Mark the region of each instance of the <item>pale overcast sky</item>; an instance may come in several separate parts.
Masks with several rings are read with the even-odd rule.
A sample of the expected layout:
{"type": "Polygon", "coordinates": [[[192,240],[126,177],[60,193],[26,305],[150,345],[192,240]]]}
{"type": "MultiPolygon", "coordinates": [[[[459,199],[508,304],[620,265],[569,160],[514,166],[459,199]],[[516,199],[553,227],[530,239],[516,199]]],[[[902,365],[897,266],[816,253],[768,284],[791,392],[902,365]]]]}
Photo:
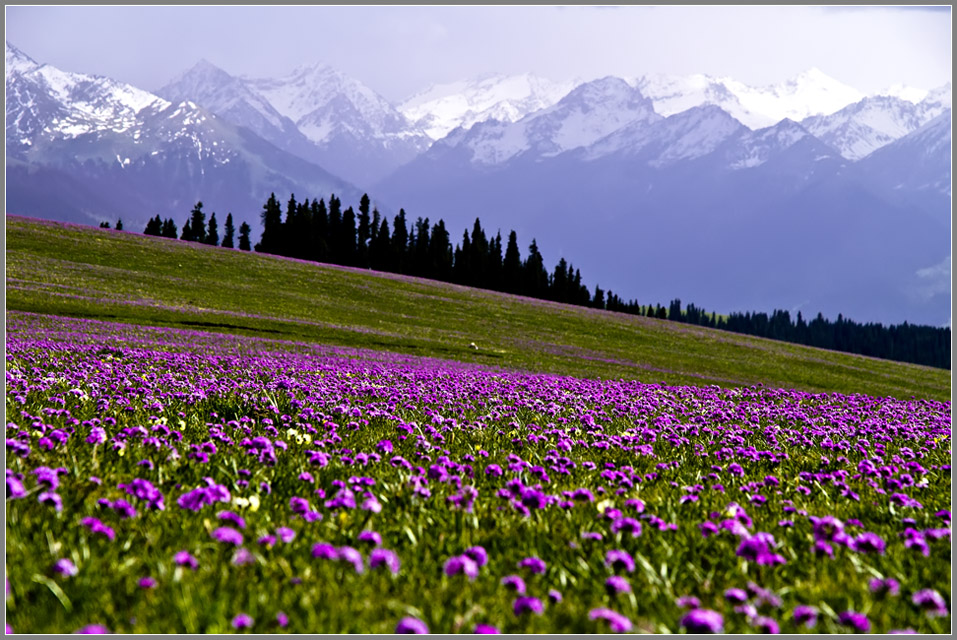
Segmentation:
{"type": "Polygon", "coordinates": [[[6,40],[35,59],[67,70],[106,75],[154,91],[203,57],[235,75],[280,76],[305,63],[325,62],[358,79],[392,101],[398,101],[430,85],[492,72],[509,73],[534,72],[554,80],[663,73],[726,75],[756,86],[782,81],[812,67],[867,93],[900,83],[928,90],[951,80],[951,8],[748,6],[609,7],[503,6],[290,6],[282,7],[6,6],[6,40]]]}

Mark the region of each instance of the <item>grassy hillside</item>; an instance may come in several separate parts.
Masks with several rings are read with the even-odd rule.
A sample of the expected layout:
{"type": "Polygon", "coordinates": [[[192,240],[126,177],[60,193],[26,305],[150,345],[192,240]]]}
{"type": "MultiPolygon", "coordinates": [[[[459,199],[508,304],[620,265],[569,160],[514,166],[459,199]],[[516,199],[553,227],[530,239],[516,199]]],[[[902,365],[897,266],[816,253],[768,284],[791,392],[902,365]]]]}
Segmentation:
{"type": "Polygon", "coordinates": [[[647,318],[568,306],[408,277],[311,263],[113,231],[8,216],[6,230],[6,309],[223,332],[369,348],[482,363],[488,365],[584,377],[619,378],[674,384],[737,386],[758,384],[807,390],[940,399],[950,399],[950,375],[947,371],[821,350],[647,318]]]}

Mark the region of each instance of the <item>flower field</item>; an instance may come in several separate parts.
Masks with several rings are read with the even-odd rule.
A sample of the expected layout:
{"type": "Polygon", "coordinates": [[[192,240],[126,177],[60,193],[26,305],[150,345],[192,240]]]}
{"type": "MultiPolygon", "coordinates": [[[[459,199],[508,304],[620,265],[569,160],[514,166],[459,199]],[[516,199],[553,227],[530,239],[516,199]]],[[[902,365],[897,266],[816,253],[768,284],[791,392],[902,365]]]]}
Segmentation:
{"type": "Polygon", "coordinates": [[[176,633],[613,632],[948,632],[951,627],[951,403],[750,387],[692,387],[517,373],[483,366],[357,349],[11,312],[6,317],[6,603],[8,631],[30,633],[88,631],[176,633]]]}

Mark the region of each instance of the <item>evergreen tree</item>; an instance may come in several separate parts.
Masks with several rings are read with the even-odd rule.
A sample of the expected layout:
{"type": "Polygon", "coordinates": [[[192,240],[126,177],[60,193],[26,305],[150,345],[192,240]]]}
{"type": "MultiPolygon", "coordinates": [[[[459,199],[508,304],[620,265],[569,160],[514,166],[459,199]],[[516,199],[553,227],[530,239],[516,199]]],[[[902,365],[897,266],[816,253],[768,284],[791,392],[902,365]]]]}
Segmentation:
{"type": "Polygon", "coordinates": [[[517,243],[517,237],[516,233],[513,229],[509,235],[508,241],[503,262],[503,273],[502,278],[504,290],[511,293],[518,293],[522,288],[522,265],[519,251],[517,243]]]}
{"type": "Polygon", "coordinates": [[[596,284],[595,290],[594,294],[592,298],[592,307],[599,309],[605,309],[605,292],[596,284]]]}
{"type": "Polygon", "coordinates": [[[339,243],[341,264],[353,266],[357,264],[356,221],[355,213],[350,205],[343,213],[340,226],[339,243]]]}
{"type": "Polygon", "coordinates": [[[272,192],[261,213],[261,218],[263,226],[263,231],[261,237],[260,242],[256,244],[256,251],[266,253],[277,254],[280,248],[282,231],[282,217],[280,205],[274,193],[272,192]]]}
{"type": "Polygon", "coordinates": [[[387,219],[382,219],[378,227],[377,234],[370,240],[370,263],[372,268],[378,270],[390,270],[392,253],[391,248],[391,240],[388,223],[387,219]]]}
{"type": "Polygon", "coordinates": [[[407,224],[405,209],[400,208],[398,215],[394,217],[391,242],[391,253],[390,270],[395,272],[404,274],[409,273],[408,249],[409,243],[409,232],[407,224]]]}
{"type": "Polygon", "coordinates": [[[205,213],[202,211],[203,203],[199,200],[191,211],[190,226],[191,241],[201,242],[205,241],[206,226],[205,213]]]}
{"type": "Polygon", "coordinates": [[[188,218],[183,227],[182,232],[180,239],[186,241],[193,241],[193,236],[192,231],[190,227],[190,219],[188,218]]]}
{"type": "Polygon", "coordinates": [[[172,218],[168,218],[163,222],[162,229],[162,236],[168,238],[176,239],[178,235],[178,231],[176,225],[172,218]]]}
{"type": "Polygon", "coordinates": [[[548,274],[545,269],[543,259],[539,251],[536,240],[534,238],[529,247],[529,254],[525,261],[523,269],[523,293],[528,296],[542,298],[546,296],[548,292],[548,274]]]}
{"type": "Polygon", "coordinates": [[[473,279],[471,260],[471,242],[467,231],[463,231],[463,237],[461,245],[457,245],[454,254],[454,259],[453,274],[454,282],[461,284],[469,284],[473,279]]]}
{"type": "Polygon", "coordinates": [[[245,251],[251,251],[250,240],[250,235],[251,229],[247,223],[243,222],[240,226],[239,231],[239,249],[245,251]]]}
{"type": "Polygon", "coordinates": [[[110,229],[111,227],[109,222],[107,221],[101,221],[99,225],[99,229],[100,228],[110,229]]]}
{"type": "Polygon", "coordinates": [[[224,227],[224,237],[221,246],[225,248],[234,248],[234,238],[235,230],[232,216],[230,211],[227,215],[224,227]]]}
{"type": "Polygon", "coordinates": [[[432,228],[428,249],[429,259],[428,271],[430,276],[442,281],[450,281],[452,277],[453,261],[453,255],[449,237],[444,221],[440,219],[432,228]]]}
{"type": "Polygon", "coordinates": [[[158,213],[155,217],[150,219],[147,224],[144,231],[144,235],[157,236],[161,235],[162,231],[162,222],[158,213]]]}
{"type": "Polygon", "coordinates": [[[116,228],[117,231],[122,231],[123,229],[123,225],[122,218],[118,218],[115,229],[116,228]]]}
{"type": "Polygon", "coordinates": [[[323,262],[328,260],[329,252],[329,226],[327,209],[323,198],[317,202],[314,198],[311,207],[312,221],[312,225],[310,242],[311,244],[310,256],[312,260],[323,262]]]}
{"type": "Polygon", "coordinates": [[[377,232],[377,227],[373,227],[370,218],[370,200],[367,194],[363,194],[360,200],[357,222],[356,259],[357,266],[364,267],[369,267],[369,243],[372,237],[373,233],[377,232]]]}
{"type": "Polygon", "coordinates": [[[429,219],[418,217],[415,223],[415,235],[414,239],[410,238],[410,244],[412,244],[412,274],[426,277],[428,276],[428,269],[429,227],[429,219]]]}
{"type": "Polygon", "coordinates": [[[211,215],[205,235],[203,242],[208,245],[217,246],[219,242],[218,225],[215,212],[214,211],[211,215]]]}

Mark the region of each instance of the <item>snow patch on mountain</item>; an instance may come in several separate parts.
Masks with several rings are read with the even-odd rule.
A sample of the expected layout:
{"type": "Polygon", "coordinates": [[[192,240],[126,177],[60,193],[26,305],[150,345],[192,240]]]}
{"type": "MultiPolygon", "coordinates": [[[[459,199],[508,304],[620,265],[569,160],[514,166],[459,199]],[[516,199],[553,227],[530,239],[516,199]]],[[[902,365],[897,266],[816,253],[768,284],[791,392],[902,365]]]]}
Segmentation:
{"type": "Polygon", "coordinates": [[[407,118],[434,140],[440,139],[457,127],[469,127],[478,122],[493,120],[509,123],[517,121],[529,114],[555,104],[581,82],[577,80],[556,82],[528,73],[517,75],[490,74],[469,80],[433,85],[403,101],[398,108],[407,118]]]}

